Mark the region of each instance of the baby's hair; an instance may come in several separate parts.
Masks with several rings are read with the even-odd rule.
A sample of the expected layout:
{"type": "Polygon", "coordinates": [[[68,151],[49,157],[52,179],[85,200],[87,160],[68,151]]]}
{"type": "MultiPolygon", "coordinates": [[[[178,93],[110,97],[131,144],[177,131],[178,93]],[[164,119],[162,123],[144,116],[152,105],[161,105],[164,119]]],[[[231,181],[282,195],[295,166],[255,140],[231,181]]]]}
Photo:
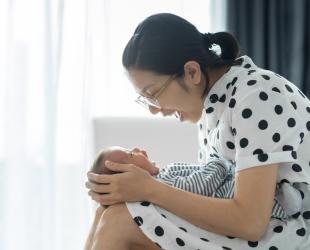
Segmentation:
{"type": "Polygon", "coordinates": [[[111,170],[106,167],[104,162],[107,160],[108,160],[107,152],[106,150],[102,150],[98,155],[92,165],[90,171],[95,173],[98,174],[113,174],[118,172],[116,172],[111,170]]]}
{"type": "Polygon", "coordinates": [[[98,174],[102,174],[103,170],[101,166],[100,166],[103,161],[104,163],[105,158],[104,151],[102,151],[96,158],[91,167],[90,171],[95,173],[98,174]]]}
{"type": "MultiPolygon", "coordinates": [[[[112,174],[116,172],[112,171],[105,167],[104,161],[105,161],[107,157],[106,156],[106,151],[104,150],[102,150],[98,155],[92,165],[90,171],[97,174],[112,174]]],[[[100,205],[106,208],[110,206],[107,205],[100,205]]],[[[103,192],[102,194],[104,194],[103,192]]]]}

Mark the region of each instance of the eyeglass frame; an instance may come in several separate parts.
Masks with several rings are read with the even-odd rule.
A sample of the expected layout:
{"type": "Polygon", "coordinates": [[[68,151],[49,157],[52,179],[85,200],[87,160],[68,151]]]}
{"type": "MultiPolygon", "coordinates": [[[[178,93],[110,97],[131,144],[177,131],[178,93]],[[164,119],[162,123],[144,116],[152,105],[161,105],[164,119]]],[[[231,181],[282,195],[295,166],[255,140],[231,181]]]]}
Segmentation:
{"type": "Polygon", "coordinates": [[[178,74],[173,74],[175,75],[172,75],[167,79],[156,93],[148,96],[143,96],[145,95],[139,94],[139,95],[135,101],[136,102],[146,108],[150,108],[148,107],[151,106],[157,108],[161,108],[160,104],[159,103],[158,98],[169,85],[170,83],[178,77],[178,74]]]}

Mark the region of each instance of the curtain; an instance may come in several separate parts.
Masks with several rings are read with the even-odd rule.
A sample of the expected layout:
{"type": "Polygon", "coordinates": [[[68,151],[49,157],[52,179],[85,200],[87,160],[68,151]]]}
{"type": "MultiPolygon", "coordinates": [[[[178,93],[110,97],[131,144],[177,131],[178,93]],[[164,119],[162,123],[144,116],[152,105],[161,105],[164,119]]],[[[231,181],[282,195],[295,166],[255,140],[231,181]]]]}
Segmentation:
{"type": "Polygon", "coordinates": [[[213,32],[219,29],[224,29],[225,1],[195,1],[195,5],[190,0],[155,1],[134,0],[130,1],[110,0],[13,0],[0,0],[0,250],[31,249],[51,250],[66,249],[82,249],[91,223],[94,205],[89,199],[85,188],[86,174],[93,157],[92,128],[92,119],[96,116],[132,116],[149,114],[133,102],[135,94],[123,71],[121,64],[122,51],[138,23],[149,15],[160,12],[170,12],[183,16],[192,22],[203,32],[213,32]]]}
{"type": "Polygon", "coordinates": [[[227,4],[227,27],[237,38],[241,46],[241,54],[246,54],[250,56],[258,66],[271,70],[285,77],[297,86],[310,98],[310,2],[306,0],[293,1],[287,0],[254,0],[250,1],[244,0],[230,0],[227,4]]]}
{"type": "Polygon", "coordinates": [[[84,187],[85,171],[89,149],[87,139],[88,124],[89,124],[87,80],[86,17],[87,6],[85,1],[77,0],[73,2],[33,0],[29,1],[18,0],[14,1],[1,1],[0,11],[1,21],[1,68],[0,96],[1,104],[0,119],[1,123],[0,192],[1,203],[0,208],[0,249],[80,249],[87,231],[89,203],[84,187]]]}

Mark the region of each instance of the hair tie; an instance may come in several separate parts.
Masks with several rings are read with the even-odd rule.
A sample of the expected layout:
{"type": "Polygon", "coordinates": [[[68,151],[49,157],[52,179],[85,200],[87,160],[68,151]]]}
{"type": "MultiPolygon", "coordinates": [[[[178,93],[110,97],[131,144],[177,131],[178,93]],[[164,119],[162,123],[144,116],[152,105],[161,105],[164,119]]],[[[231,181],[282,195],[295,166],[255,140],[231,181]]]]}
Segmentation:
{"type": "Polygon", "coordinates": [[[203,36],[203,40],[204,44],[206,44],[210,51],[213,51],[216,55],[221,56],[222,52],[222,49],[218,42],[217,40],[216,42],[216,35],[213,33],[204,33],[203,36]]]}

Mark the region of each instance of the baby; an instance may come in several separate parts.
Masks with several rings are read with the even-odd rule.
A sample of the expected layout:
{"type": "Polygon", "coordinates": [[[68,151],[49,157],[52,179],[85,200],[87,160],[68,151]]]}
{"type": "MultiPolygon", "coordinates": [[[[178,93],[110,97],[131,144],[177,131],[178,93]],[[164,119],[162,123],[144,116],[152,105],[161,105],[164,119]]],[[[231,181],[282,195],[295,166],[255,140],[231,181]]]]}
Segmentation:
{"type": "Polygon", "coordinates": [[[99,174],[112,174],[119,173],[113,171],[109,169],[105,166],[105,161],[108,160],[114,162],[129,164],[133,164],[146,170],[153,176],[159,174],[159,167],[155,166],[155,162],[151,162],[148,158],[147,152],[138,148],[134,148],[133,150],[129,150],[118,146],[114,146],[103,149],[99,155],[98,155],[91,168],[90,171],[99,174]]]}
{"type": "Polygon", "coordinates": [[[211,160],[206,164],[173,163],[163,167],[159,168],[154,162],[150,161],[146,152],[146,151],[136,148],[130,150],[117,146],[109,147],[102,150],[95,160],[90,170],[92,172],[99,174],[114,174],[118,173],[111,170],[105,166],[105,161],[108,160],[114,162],[129,164],[133,164],[149,172],[156,179],[169,185],[194,193],[202,195],[215,196],[217,195],[216,191],[218,190],[223,196],[221,189],[230,189],[233,183],[232,180],[231,172],[225,163],[218,159],[211,160]],[[227,183],[223,186],[226,181],[227,183]]]}

